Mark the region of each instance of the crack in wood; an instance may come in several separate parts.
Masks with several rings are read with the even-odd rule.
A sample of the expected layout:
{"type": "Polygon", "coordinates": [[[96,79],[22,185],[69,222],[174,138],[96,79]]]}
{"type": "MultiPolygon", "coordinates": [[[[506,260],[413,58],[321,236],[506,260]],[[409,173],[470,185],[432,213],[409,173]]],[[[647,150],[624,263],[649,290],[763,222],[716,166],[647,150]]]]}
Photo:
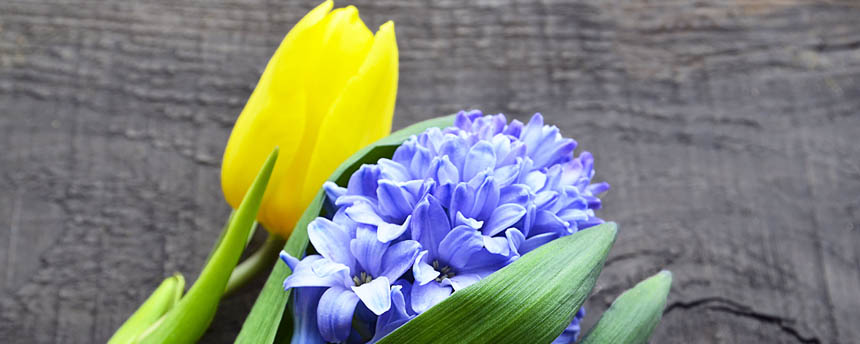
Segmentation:
{"type": "Polygon", "coordinates": [[[792,326],[794,321],[790,319],[756,311],[744,304],[722,297],[707,297],[705,298],[699,298],[684,302],[676,301],[669,304],[664,311],[664,316],[678,309],[688,310],[692,309],[701,308],[717,311],[748,318],[778,326],[782,330],[802,343],[811,344],[819,344],[823,342],[816,336],[803,336],[800,331],[792,326]]]}

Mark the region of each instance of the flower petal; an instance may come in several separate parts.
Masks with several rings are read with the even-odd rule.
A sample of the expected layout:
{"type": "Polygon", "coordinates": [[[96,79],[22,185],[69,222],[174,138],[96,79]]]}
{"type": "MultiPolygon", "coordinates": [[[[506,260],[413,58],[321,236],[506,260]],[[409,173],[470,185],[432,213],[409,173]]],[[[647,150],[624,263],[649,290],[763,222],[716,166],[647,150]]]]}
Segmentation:
{"type": "Polygon", "coordinates": [[[294,257],[287,252],[282,250],[279,255],[279,258],[286,263],[291,270],[295,270],[296,267],[300,261],[300,260],[294,257]]]}
{"type": "Polygon", "coordinates": [[[488,275],[492,272],[497,270],[505,266],[510,261],[509,257],[492,253],[486,250],[482,250],[472,255],[468,264],[456,272],[459,274],[480,273],[485,273],[488,275]]]}
{"type": "Polygon", "coordinates": [[[343,341],[349,336],[354,312],[359,298],[352,290],[338,287],[333,287],[325,291],[320,299],[317,309],[317,325],[323,338],[328,342],[339,342],[343,341]]]}
{"type": "Polygon", "coordinates": [[[458,137],[454,137],[443,142],[439,149],[439,155],[447,156],[451,162],[458,170],[458,172],[462,172],[468,150],[469,144],[462,138],[458,137]]]}
{"type": "Polygon", "coordinates": [[[464,225],[462,225],[451,230],[440,243],[439,248],[439,258],[456,269],[465,266],[468,262],[471,256],[482,249],[483,245],[481,234],[474,229],[464,225]]]}
{"type": "Polygon", "coordinates": [[[492,145],[486,141],[480,141],[472,147],[467,154],[462,172],[462,176],[461,180],[469,180],[481,172],[492,171],[496,163],[495,153],[492,145]]]}
{"type": "MultiPolygon", "coordinates": [[[[380,168],[380,179],[385,179],[400,182],[410,181],[412,178],[407,166],[395,161],[384,158],[378,159],[378,164],[380,168]]],[[[410,154],[409,158],[411,162],[412,157],[410,154]]],[[[402,147],[406,146],[406,144],[399,146],[402,147]]],[[[414,151],[414,144],[412,148],[414,151]]]]}
{"type": "Polygon", "coordinates": [[[509,256],[511,252],[510,247],[506,238],[504,237],[495,237],[483,236],[483,245],[489,253],[505,256],[509,256]]]}
{"type": "Polygon", "coordinates": [[[608,183],[604,182],[600,182],[600,183],[591,184],[586,187],[586,191],[591,193],[593,195],[597,195],[607,191],[610,189],[610,185],[608,183]]]}
{"type": "Polygon", "coordinates": [[[480,229],[483,225],[484,221],[480,221],[464,216],[461,212],[457,211],[456,216],[454,223],[454,227],[464,225],[470,228],[475,229],[480,229]]]}
{"type": "Polygon", "coordinates": [[[514,253],[518,255],[522,255],[520,248],[525,241],[525,237],[519,229],[515,228],[510,228],[505,231],[505,235],[509,244],[510,248],[514,253]]]}
{"type": "Polygon", "coordinates": [[[528,150],[528,154],[531,155],[537,149],[538,149],[537,145],[538,141],[541,137],[542,132],[544,124],[542,115],[539,113],[535,113],[530,119],[524,128],[521,133],[520,138],[526,145],[528,150]]]}
{"type": "Polygon", "coordinates": [[[467,287],[481,280],[482,276],[478,274],[472,273],[467,274],[459,274],[453,277],[447,278],[440,283],[443,285],[450,285],[454,291],[457,291],[467,287]]]}
{"type": "MultiPolygon", "coordinates": [[[[320,129],[314,145],[310,160],[307,164],[296,168],[306,170],[307,177],[302,184],[302,200],[311,200],[323,182],[340,163],[360,148],[386,135],[390,130],[397,88],[398,70],[398,55],[393,22],[389,21],[382,25],[374,37],[364,60],[353,58],[349,61],[362,61],[356,73],[344,73],[338,65],[317,62],[318,67],[330,70],[316,75],[314,80],[326,80],[331,73],[339,73],[330,77],[341,78],[345,76],[349,79],[339,93],[328,91],[328,94],[336,95],[335,101],[326,103],[327,111],[319,115],[321,119],[320,129]]],[[[349,43],[345,34],[339,44],[363,44],[364,37],[355,36],[356,42],[349,43]]],[[[349,19],[360,22],[357,16],[349,19]]]]}
{"type": "MultiPolygon", "coordinates": [[[[329,123],[334,120],[330,114],[355,75],[360,74],[360,68],[373,43],[373,35],[361,20],[354,6],[333,10],[314,27],[316,36],[292,42],[281,63],[295,64],[277,71],[278,75],[287,79],[283,83],[301,85],[306,105],[304,129],[297,146],[296,154],[291,154],[283,176],[286,186],[271,197],[284,198],[292,213],[301,214],[303,210],[312,200],[323,183],[340,162],[363,146],[372,141],[365,138],[366,134],[356,134],[352,132],[334,132],[329,123]],[[331,149],[331,135],[340,135],[337,150],[331,149]]],[[[290,122],[268,123],[273,127],[297,125],[290,122]]],[[[279,113],[290,107],[282,105],[279,113]]],[[[283,89],[291,86],[278,85],[283,89]]],[[[263,135],[256,135],[256,140],[263,135]]]]}
{"type": "Polygon", "coordinates": [[[349,247],[349,242],[351,241],[351,237],[347,230],[340,225],[323,218],[317,218],[308,224],[308,234],[309,240],[317,251],[324,257],[335,262],[343,264],[351,268],[354,263],[353,257],[344,248],[349,247]]]}
{"type": "Polygon", "coordinates": [[[293,343],[319,343],[324,342],[317,325],[317,310],[322,294],[328,289],[319,287],[317,288],[298,288],[293,291],[293,311],[296,316],[293,317],[294,324],[293,343]]]}
{"type": "Polygon", "coordinates": [[[423,201],[419,203],[413,213],[412,222],[412,238],[420,243],[424,249],[428,250],[430,255],[434,257],[438,256],[437,252],[438,246],[442,239],[451,228],[446,213],[434,196],[428,195],[423,201]]]}
{"type": "Polygon", "coordinates": [[[333,5],[331,1],[326,1],[312,10],[291,29],[271,58],[235,124],[228,141],[222,161],[221,178],[222,188],[226,200],[233,208],[237,208],[254,179],[258,170],[274,147],[280,147],[281,158],[277,161],[270,180],[257,217],[267,230],[285,237],[289,234],[305,207],[295,195],[296,185],[302,185],[292,178],[291,157],[307,154],[297,154],[308,128],[314,127],[309,123],[307,93],[304,82],[319,51],[319,41],[322,37],[327,15],[333,5]]]}
{"type": "MultiPolygon", "coordinates": [[[[550,138],[548,134],[546,142],[553,142],[538,150],[533,159],[536,168],[541,168],[555,164],[564,163],[572,159],[573,152],[578,144],[573,139],[561,139],[554,142],[551,141],[556,138],[550,138]]],[[[561,137],[556,128],[554,131],[554,136],[561,137]]]]}
{"type": "Polygon", "coordinates": [[[498,182],[499,186],[506,186],[510,185],[516,181],[520,171],[520,166],[516,164],[511,164],[495,169],[493,176],[498,182]]]}
{"type": "Polygon", "coordinates": [[[383,179],[379,181],[379,186],[376,191],[378,200],[378,208],[381,214],[396,220],[401,221],[410,215],[415,205],[415,201],[412,195],[403,188],[391,181],[383,179]]]}
{"type": "Polygon", "coordinates": [[[382,270],[379,276],[384,276],[393,281],[400,277],[414,265],[415,260],[419,253],[420,245],[417,241],[411,240],[404,240],[389,247],[382,258],[382,270]]]}
{"type": "Polygon", "coordinates": [[[573,223],[585,221],[589,218],[588,213],[584,210],[572,208],[560,211],[557,215],[561,220],[566,222],[573,223]]]}
{"type": "Polygon", "coordinates": [[[342,187],[331,181],[328,181],[323,184],[323,188],[329,201],[333,203],[340,197],[344,196],[347,192],[347,188],[342,187]]]}
{"type": "Polygon", "coordinates": [[[330,287],[343,285],[344,281],[348,274],[349,269],[347,266],[333,262],[318,255],[310,255],[305,258],[296,265],[292,272],[284,281],[283,286],[285,290],[297,287],[330,287]]]}
{"type": "Polygon", "coordinates": [[[531,200],[531,195],[530,188],[523,184],[515,184],[504,187],[500,191],[499,204],[513,203],[518,204],[524,206],[531,200]]]}
{"type": "Polygon", "coordinates": [[[519,137],[523,128],[523,123],[518,120],[514,119],[507,125],[503,133],[510,136],[515,137],[519,137]]]}
{"type": "Polygon", "coordinates": [[[383,276],[374,279],[370,282],[357,287],[355,286],[351,287],[354,292],[367,308],[371,310],[374,314],[379,315],[389,310],[391,305],[390,292],[390,286],[389,279],[383,276]]]}
{"type": "Polygon", "coordinates": [[[483,220],[488,219],[497,205],[500,195],[500,191],[493,178],[492,175],[487,175],[479,187],[476,188],[475,202],[472,210],[469,215],[473,218],[483,220]]]}
{"type": "Polygon", "coordinates": [[[356,196],[363,196],[369,199],[375,199],[376,195],[376,190],[378,186],[378,181],[380,177],[380,167],[375,165],[362,165],[358,170],[351,175],[347,186],[348,194],[356,196]]]}
{"type": "Polygon", "coordinates": [[[570,234],[568,231],[569,223],[548,211],[537,211],[534,224],[529,235],[534,235],[544,233],[557,233],[563,235],[570,234]]]}
{"type": "Polygon", "coordinates": [[[387,312],[383,314],[378,318],[373,338],[369,343],[374,343],[378,341],[382,338],[410,320],[414,317],[409,315],[404,294],[400,285],[393,285],[391,292],[391,309],[387,312]]]}
{"type": "Polygon", "coordinates": [[[507,203],[495,209],[487,222],[483,225],[482,234],[489,236],[493,236],[508,228],[519,221],[526,213],[526,209],[521,205],[512,203],[507,203]]]}
{"type": "Polygon", "coordinates": [[[412,286],[411,295],[412,308],[417,312],[421,313],[442,301],[449,296],[453,292],[453,288],[449,286],[443,286],[439,283],[434,281],[423,285],[416,284],[412,286]]]}
{"type": "Polygon", "coordinates": [[[456,166],[452,163],[447,155],[445,155],[436,158],[432,161],[430,170],[429,177],[437,181],[439,185],[454,184],[459,183],[459,171],[456,166]]]}
{"type": "Polygon", "coordinates": [[[430,258],[428,255],[428,251],[425,250],[420,252],[414,262],[412,271],[416,283],[421,285],[426,284],[431,281],[438,277],[441,274],[433,268],[430,264],[430,258]]]}
{"type": "Polygon", "coordinates": [[[377,226],[386,222],[378,216],[377,210],[369,203],[365,202],[358,202],[346,208],[345,213],[351,219],[357,223],[377,226]]]}
{"type": "Polygon", "coordinates": [[[448,211],[452,215],[452,219],[455,219],[456,214],[461,213],[464,217],[473,218],[472,209],[475,204],[475,190],[466,183],[461,182],[455,186],[448,211]]]}
{"type": "Polygon", "coordinates": [[[535,205],[537,208],[537,210],[544,210],[553,206],[560,198],[559,194],[555,191],[548,190],[546,191],[538,192],[534,200],[535,205]]]}
{"type": "Polygon", "coordinates": [[[546,174],[540,171],[532,171],[525,175],[524,183],[529,186],[532,192],[537,192],[543,189],[546,183],[547,179],[546,174]]]}
{"type": "Polygon", "coordinates": [[[411,221],[411,215],[408,215],[402,225],[391,224],[389,223],[383,223],[377,226],[377,232],[378,240],[385,243],[390,242],[400,237],[409,228],[411,221]]]}
{"type": "MultiPolygon", "coordinates": [[[[389,244],[377,241],[377,233],[372,228],[365,225],[358,225],[356,232],[356,237],[350,241],[349,247],[350,251],[364,271],[375,277],[379,276],[382,271],[382,258],[388,248],[389,244]]],[[[358,271],[353,271],[354,276],[358,271]]]]}

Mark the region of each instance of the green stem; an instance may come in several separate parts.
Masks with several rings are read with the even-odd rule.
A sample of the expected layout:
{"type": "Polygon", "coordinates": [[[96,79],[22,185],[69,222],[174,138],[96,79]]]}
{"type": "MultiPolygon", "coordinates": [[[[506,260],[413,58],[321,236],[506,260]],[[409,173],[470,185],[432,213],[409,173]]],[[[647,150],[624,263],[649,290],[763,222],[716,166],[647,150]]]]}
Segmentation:
{"type": "Polygon", "coordinates": [[[262,247],[261,247],[250,256],[235,267],[228,281],[224,292],[224,296],[230,295],[243,286],[261,272],[270,268],[277,259],[280,251],[284,248],[285,240],[279,236],[269,233],[267,238],[262,247]]]}

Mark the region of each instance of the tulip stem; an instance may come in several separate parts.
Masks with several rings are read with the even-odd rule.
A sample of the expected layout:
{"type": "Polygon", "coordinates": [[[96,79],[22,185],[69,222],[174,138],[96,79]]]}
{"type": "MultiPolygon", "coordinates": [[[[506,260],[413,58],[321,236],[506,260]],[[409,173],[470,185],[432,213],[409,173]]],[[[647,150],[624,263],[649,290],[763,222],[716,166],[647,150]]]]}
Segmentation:
{"type": "Polygon", "coordinates": [[[276,260],[280,251],[284,246],[285,240],[279,236],[270,233],[262,246],[250,256],[235,267],[228,281],[223,296],[229,296],[248,282],[261,272],[271,267],[276,260]]]}

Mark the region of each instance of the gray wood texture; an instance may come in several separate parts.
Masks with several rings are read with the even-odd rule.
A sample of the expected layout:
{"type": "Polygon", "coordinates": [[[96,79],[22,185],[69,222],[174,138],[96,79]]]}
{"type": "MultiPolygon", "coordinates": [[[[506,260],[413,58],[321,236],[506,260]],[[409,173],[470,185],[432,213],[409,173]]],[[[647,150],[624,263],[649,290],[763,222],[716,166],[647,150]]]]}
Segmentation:
{"type": "MultiPolygon", "coordinates": [[[[588,327],[620,292],[665,267],[676,276],[665,315],[653,343],[860,343],[860,28],[860,5],[854,1],[773,0],[671,1],[409,1],[357,1],[363,19],[374,29],[388,18],[396,20],[402,72],[394,127],[472,107],[521,119],[539,111],[597,157],[598,179],[613,184],[600,214],[621,224],[620,235],[588,305],[588,327]]],[[[260,0],[172,1],[3,0],[0,4],[0,343],[103,343],[162,279],[177,270],[193,282],[228,212],[219,187],[219,160],[233,122],[281,38],[315,2],[260,0]]],[[[231,343],[255,297],[260,282],[224,302],[204,343],[231,343]]]]}

